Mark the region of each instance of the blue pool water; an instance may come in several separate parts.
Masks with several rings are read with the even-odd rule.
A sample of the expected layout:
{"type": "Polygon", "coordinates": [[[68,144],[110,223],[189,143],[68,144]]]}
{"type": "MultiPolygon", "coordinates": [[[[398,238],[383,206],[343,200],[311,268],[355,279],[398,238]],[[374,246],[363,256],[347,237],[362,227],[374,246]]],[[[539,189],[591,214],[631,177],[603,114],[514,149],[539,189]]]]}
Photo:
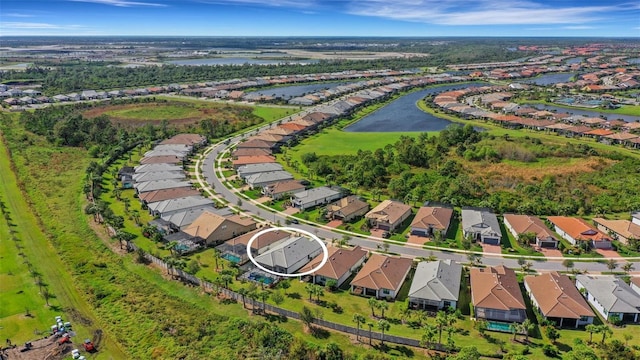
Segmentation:
{"type": "Polygon", "coordinates": [[[274,279],[267,277],[261,275],[256,273],[252,273],[249,275],[249,279],[257,282],[261,282],[267,285],[272,284],[274,281],[274,279]]]}
{"type": "Polygon", "coordinates": [[[239,263],[241,260],[241,258],[232,254],[226,253],[227,254],[223,254],[221,257],[233,263],[239,263]]]}
{"type": "Polygon", "coordinates": [[[511,332],[510,325],[510,324],[500,322],[488,321],[487,328],[488,330],[502,332],[511,332]]]}

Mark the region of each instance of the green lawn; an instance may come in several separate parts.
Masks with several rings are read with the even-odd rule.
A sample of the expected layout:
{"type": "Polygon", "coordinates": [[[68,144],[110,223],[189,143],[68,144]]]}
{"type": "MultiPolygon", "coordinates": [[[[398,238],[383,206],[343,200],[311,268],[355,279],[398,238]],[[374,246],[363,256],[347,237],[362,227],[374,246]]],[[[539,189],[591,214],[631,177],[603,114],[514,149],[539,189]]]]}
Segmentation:
{"type": "Polygon", "coordinates": [[[280,119],[290,115],[297,111],[297,109],[288,107],[282,107],[260,106],[255,106],[255,107],[252,113],[257,116],[262,118],[268,122],[280,119]]]}

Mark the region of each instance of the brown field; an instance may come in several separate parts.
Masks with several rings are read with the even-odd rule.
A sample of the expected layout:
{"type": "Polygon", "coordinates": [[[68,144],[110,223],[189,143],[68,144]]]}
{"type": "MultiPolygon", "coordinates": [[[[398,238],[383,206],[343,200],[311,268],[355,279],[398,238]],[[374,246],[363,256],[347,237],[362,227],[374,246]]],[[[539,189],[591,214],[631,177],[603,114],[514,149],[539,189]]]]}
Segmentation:
{"type": "Polygon", "coordinates": [[[237,122],[251,120],[258,117],[252,114],[253,108],[245,106],[232,105],[228,104],[199,104],[173,101],[175,102],[149,103],[143,103],[99,106],[86,111],[83,115],[90,118],[105,115],[109,117],[114,124],[121,125],[127,127],[140,127],[148,124],[159,125],[163,120],[167,120],[172,126],[183,128],[197,124],[204,119],[209,119],[221,121],[226,120],[233,124],[237,122]]]}
{"type": "Polygon", "coordinates": [[[587,158],[548,158],[538,162],[528,163],[524,163],[505,161],[498,163],[472,162],[466,162],[464,165],[470,172],[479,178],[495,181],[536,181],[547,175],[562,177],[573,174],[593,172],[600,170],[605,167],[614,164],[613,160],[595,157],[589,157],[587,158]]]}

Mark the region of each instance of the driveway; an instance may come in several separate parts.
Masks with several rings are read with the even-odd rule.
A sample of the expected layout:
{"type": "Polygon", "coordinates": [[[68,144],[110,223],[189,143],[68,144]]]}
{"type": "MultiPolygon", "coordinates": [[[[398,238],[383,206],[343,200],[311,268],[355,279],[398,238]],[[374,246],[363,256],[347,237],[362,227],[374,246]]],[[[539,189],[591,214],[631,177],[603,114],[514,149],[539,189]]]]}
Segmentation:
{"type": "Polygon", "coordinates": [[[430,241],[431,241],[431,239],[427,237],[423,237],[414,235],[409,235],[407,242],[408,243],[422,245],[430,241]]]}
{"type": "Polygon", "coordinates": [[[501,246],[497,245],[485,244],[481,244],[481,245],[483,249],[483,253],[496,254],[500,254],[502,253],[501,249],[501,246]]]}
{"type": "Polygon", "coordinates": [[[536,248],[536,251],[541,252],[546,257],[563,257],[563,255],[561,251],[557,249],[545,248],[536,248]]]}
{"type": "Polygon", "coordinates": [[[623,257],[616,252],[617,251],[611,250],[599,249],[595,249],[596,252],[606,258],[620,258],[623,257]]]}
{"type": "Polygon", "coordinates": [[[298,208],[292,207],[288,207],[282,212],[289,215],[292,215],[300,212],[300,209],[298,208]]]}
{"type": "Polygon", "coordinates": [[[344,223],[343,222],[342,220],[341,220],[332,220],[325,225],[332,228],[336,228],[344,223]]]}

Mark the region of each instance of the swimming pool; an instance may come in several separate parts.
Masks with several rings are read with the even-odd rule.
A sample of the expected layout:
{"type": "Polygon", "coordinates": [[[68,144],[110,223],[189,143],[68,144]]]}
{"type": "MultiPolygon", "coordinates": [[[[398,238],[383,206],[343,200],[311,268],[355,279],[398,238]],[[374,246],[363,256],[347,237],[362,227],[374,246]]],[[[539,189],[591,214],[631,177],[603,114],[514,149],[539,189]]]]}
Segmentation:
{"type": "Polygon", "coordinates": [[[273,283],[274,281],[274,279],[267,277],[257,273],[251,273],[248,277],[249,279],[257,282],[261,282],[265,284],[265,285],[269,285],[273,283]]]}
{"type": "Polygon", "coordinates": [[[239,263],[241,260],[241,258],[235,255],[228,253],[226,253],[221,256],[221,257],[233,263],[239,263]]]}
{"type": "Polygon", "coordinates": [[[500,322],[488,321],[487,324],[487,330],[502,332],[511,332],[510,325],[511,324],[500,322]]]}

